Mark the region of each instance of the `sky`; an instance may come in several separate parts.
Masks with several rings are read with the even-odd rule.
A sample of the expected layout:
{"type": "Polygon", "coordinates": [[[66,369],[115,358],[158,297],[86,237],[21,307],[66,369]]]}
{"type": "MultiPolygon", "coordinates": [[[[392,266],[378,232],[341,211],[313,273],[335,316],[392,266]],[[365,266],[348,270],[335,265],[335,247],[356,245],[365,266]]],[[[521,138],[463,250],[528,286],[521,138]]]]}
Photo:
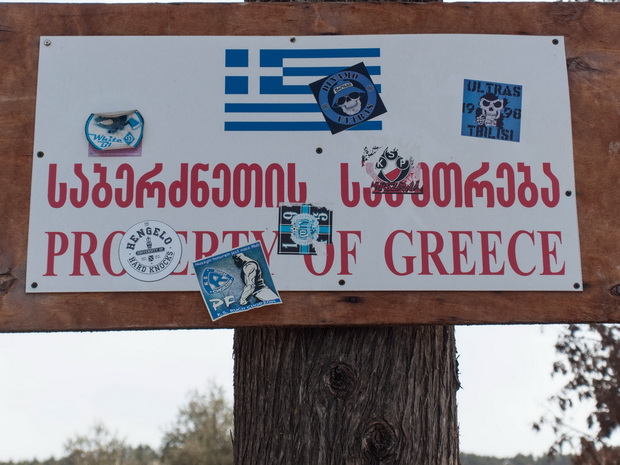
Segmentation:
{"type": "MultiPolygon", "coordinates": [[[[84,433],[98,420],[130,445],[146,444],[156,449],[160,447],[163,434],[174,423],[179,407],[185,404],[192,390],[204,391],[210,382],[223,386],[232,403],[233,389],[232,330],[193,330],[0,334],[0,461],[57,458],[64,455],[63,445],[68,439],[84,433]]],[[[553,380],[550,375],[555,355],[554,345],[559,326],[520,325],[516,326],[479,326],[457,327],[457,341],[461,388],[458,394],[461,451],[509,458],[519,453],[541,456],[552,442],[551,432],[535,433],[530,426],[548,409],[547,399],[558,389],[560,380],[553,380]]]]}

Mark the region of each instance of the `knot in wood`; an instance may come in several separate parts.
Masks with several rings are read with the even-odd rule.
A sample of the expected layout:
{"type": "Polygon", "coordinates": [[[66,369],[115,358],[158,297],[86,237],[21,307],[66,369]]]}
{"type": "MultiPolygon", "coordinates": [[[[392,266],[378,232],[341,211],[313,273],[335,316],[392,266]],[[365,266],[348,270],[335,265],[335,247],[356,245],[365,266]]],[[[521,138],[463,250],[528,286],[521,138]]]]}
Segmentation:
{"type": "Polygon", "coordinates": [[[396,443],[396,435],[394,429],[386,422],[382,420],[375,420],[368,425],[364,433],[362,444],[362,448],[364,453],[369,455],[374,458],[385,463],[391,463],[395,456],[392,452],[396,443]]]}
{"type": "Polygon", "coordinates": [[[0,275],[0,293],[7,294],[17,278],[14,276],[9,272],[1,274],[0,275]]]}
{"type": "Polygon", "coordinates": [[[324,382],[329,391],[336,397],[346,397],[352,393],[357,383],[357,376],[353,368],[347,364],[342,362],[338,362],[331,365],[326,371],[324,375],[324,382]]]}

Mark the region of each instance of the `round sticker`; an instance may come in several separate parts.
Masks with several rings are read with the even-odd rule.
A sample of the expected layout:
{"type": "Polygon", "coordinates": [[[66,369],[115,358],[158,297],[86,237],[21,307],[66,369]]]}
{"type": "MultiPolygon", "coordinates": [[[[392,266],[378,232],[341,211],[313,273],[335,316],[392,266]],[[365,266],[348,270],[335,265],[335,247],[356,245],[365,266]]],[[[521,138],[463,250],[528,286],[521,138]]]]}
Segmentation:
{"type": "Polygon", "coordinates": [[[89,142],[95,149],[104,151],[136,148],[140,143],[142,139],[144,126],[144,121],[142,115],[136,110],[124,112],[91,114],[87,120],[85,128],[86,136],[89,142]]]}
{"type": "Polygon", "coordinates": [[[318,238],[320,229],[319,220],[311,214],[301,213],[294,216],[291,226],[291,240],[298,245],[309,245],[315,242],[318,238]]]}
{"type": "Polygon", "coordinates": [[[182,250],[181,241],[175,230],[164,222],[150,220],[141,222],[128,229],[122,238],[119,247],[119,259],[126,272],[135,279],[142,281],[151,282],[161,280],[172,273],[180,261],[182,250]]]}

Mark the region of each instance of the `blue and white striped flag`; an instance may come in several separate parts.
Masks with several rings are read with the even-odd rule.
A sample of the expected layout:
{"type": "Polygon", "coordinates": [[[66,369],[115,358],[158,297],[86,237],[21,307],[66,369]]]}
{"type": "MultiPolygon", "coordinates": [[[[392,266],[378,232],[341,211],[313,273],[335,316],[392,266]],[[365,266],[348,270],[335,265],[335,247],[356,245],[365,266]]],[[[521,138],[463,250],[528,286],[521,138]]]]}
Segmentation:
{"type": "MultiPolygon", "coordinates": [[[[269,49],[254,50],[250,49],[227,49],[225,67],[225,131],[330,131],[309,86],[310,83],[349,67],[363,60],[375,84],[381,73],[379,48],[342,48],[340,49],[303,49],[299,50],[269,49]]],[[[382,121],[375,119],[356,126],[351,130],[382,130],[382,121]]],[[[380,93],[380,83],[375,86],[380,93]]]]}

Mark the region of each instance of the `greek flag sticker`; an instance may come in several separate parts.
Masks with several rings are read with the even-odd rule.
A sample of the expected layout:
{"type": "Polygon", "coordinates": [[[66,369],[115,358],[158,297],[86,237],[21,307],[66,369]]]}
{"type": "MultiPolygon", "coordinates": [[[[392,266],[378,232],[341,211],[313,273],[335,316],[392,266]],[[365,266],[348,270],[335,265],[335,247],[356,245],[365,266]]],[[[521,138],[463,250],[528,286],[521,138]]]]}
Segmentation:
{"type": "MultiPolygon", "coordinates": [[[[323,114],[313,94],[310,84],[364,61],[369,81],[372,75],[377,95],[381,90],[380,83],[376,83],[381,76],[380,57],[380,48],[340,48],[336,49],[225,49],[225,102],[224,106],[225,118],[224,127],[225,131],[330,131],[330,127],[323,114]]],[[[350,130],[377,131],[382,129],[382,121],[375,118],[370,121],[362,121],[350,130]]]]}

